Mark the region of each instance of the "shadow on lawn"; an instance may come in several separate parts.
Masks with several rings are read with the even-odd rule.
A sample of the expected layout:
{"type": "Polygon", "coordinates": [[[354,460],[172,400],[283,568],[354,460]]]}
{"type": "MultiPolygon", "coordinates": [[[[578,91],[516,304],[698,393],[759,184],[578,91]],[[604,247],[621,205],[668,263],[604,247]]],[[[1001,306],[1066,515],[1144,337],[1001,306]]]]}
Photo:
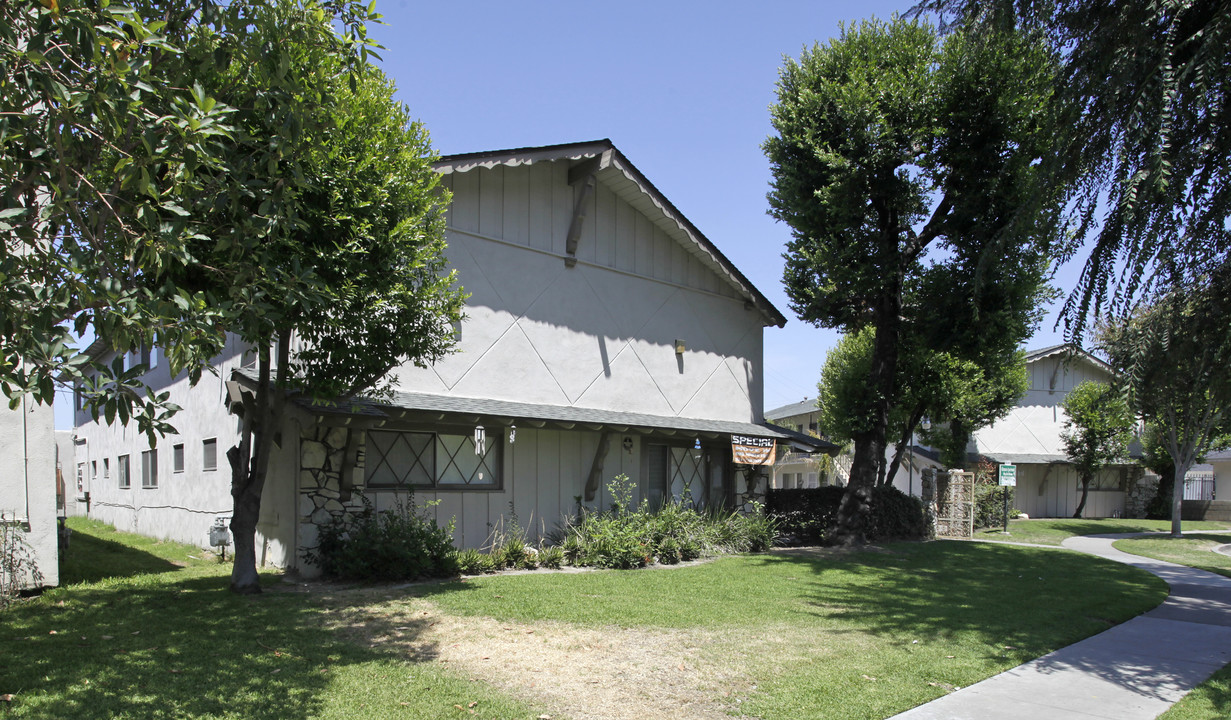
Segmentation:
{"type": "Polygon", "coordinates": [[[120,578],[143,574],[174,572],[181,569],[179,565],[145,551],[83,532],[75,532],[68,549],[60,552],[60,581],[63,586],[86,582],[94,582],[108,578],[120,578]]]}
{"type": "Polygon", "coordinates": [[[1165,586],[1153,577],[1115,564],[1074,553],[1000,546],[988,543],[935,542],[891,544],[886,551],[857,552],[829,560],[787,554],[765,556],[767,565],[791,564],[802,574],[811,571],[816,578],[805,594],[806,613],[819,617],[839,616],[881,635],[943,641],[955,637],[976,638],[988,644],[988,656],[1027,660],[1105,629],[1158,605],[1166,596],[1165,586]],[[848,580],[826,583],[823,573],[839,569],[848,580]]]}
{"type": "Polygon", "coordinates": [[[141,578],[105,587],[76,587],[8,612],[0,626],[0,646],[6,647],[2,692],[15,694],[7,709],[15,717],[69,717],[81,719],[117,717],[168,718],[228,716],[265,720],[307,718],[322,714],[322,692],[347,665],[391,658],[406,659],[408,643],[415,645],[414,660],[434,660],[436,647],[416,641],[424,623],[408,618],[372,618],[358,611],[365,598],[346,599],[345,594],[317,597],[291,592],[270,592],[254,597],[236,597],[226,590],[227,577],[215,576],[153,583],[141,578]],[[385,645],[379,639],[397,635],[400,643],[385,645]]]}

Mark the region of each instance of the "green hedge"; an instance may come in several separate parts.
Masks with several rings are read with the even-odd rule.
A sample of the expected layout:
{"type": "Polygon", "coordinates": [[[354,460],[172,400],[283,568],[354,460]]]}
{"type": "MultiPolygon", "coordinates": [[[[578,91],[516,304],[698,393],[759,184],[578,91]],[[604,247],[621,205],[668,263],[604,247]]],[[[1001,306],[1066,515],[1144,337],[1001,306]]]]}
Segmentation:
{"type": "MultiPolygon", "coordinates": [[[[766,513],[778,523],[778,545],[824,545],[836,518],[845,488],[831,486],[811,489],[772,489],[767,492],[766,513]]],[[[872,500],[872,514],[867,532],[869,540],[902,539],[918,539],[925,536],[925,522],[922,503],[916,498],[906,495],[892,486],[873,489],[872,500]]]]}

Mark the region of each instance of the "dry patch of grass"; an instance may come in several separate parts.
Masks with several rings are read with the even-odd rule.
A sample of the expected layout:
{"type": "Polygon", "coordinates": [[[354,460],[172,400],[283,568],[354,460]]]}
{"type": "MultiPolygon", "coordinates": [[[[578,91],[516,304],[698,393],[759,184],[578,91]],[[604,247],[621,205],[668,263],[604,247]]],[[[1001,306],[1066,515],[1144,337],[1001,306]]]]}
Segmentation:
{"type": "Polygon", "coordinates": [[[554,707],[553,717],[566,716],[575,720],[641,720],[660,717],[693,720],[718,720],[731,717],[730,712],[756,685],[741,668],[717,659],[730,656],[720,650],[730,642],[709,631],[580,626],[556,621],[516,622],[480,617],[457,617],[442,612],[428,600],[404,599],[375,605],[353,606],[338,617],[334,629],[354,640],[417,661],[429,659],[540,706],[554,707]]]}

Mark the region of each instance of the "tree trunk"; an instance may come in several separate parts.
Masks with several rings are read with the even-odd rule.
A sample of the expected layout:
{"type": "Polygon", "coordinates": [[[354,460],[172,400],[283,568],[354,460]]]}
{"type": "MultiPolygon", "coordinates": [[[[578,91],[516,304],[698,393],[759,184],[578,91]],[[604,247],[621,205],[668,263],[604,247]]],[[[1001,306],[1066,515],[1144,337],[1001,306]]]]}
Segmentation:
{"type": "Polygon", "coordinates": [[[280,420],[283,401],[284,374],[289,362],[290,332],[286,331],[278,333],[278,356],[276,381],[271,386],[270,377],[273,371],[268,344],[258,350],[259,361],[258,382],[254,407],[245,408],[240,446],[227,454],[232,463],[232,482],[233,514],[231,524],[235,550],[230,588],[234,592],[240,594],[256,594],[261,592],[255,557],[255,535],[263,489],[274,442],[276,424],[280,420]]]}
{"type": "Polygon", "coordinates": [[[1074,513],[1073,518],[1081,518],[1087,501],[1090,482],[1091,482],[1092,476],[1083,475],[1081,479],[1082,481],[1082,492],[1080,501],[1074,513]]]}
{"type": "Polygon", "coordinates": [[[900,326],[901,300],[900,279],[881,298],[876,314],[876,335],[869,379],[870,385],[877,390],[872,429],[855,439],[855,452],[851,470],[851,478],[838,510],[831,543],[846,546],[866,543],[867,520],[871,512],[871,495],[877,479],[878,465],[883,464],[889,411],[895,395],[895,378],[900,326]]]}
{"type": "Polygon", "coordinates": [[[1177,538],[1182,536],[1182,506],[1184,490],[1184,478],[1187,473],[1188,467],[1177,464],[1175,470],[1172,492],[1172,499],[1171,536],[1177,538]]]}

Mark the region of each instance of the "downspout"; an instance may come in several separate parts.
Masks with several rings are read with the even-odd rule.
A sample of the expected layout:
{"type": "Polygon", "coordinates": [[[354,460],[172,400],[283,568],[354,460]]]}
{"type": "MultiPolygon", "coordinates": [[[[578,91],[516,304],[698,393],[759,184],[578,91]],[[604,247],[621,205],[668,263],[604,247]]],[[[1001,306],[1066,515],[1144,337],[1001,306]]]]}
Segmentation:
{"type": "Polygon", "coordinates": [[[25,497],[25,518],[26,526],[29,527],[30,513],[29,464],[30,460],[29,445],[27,407],[27,397],[23,395],[22,402],[23,438],[23,474],[25,497]]]}

